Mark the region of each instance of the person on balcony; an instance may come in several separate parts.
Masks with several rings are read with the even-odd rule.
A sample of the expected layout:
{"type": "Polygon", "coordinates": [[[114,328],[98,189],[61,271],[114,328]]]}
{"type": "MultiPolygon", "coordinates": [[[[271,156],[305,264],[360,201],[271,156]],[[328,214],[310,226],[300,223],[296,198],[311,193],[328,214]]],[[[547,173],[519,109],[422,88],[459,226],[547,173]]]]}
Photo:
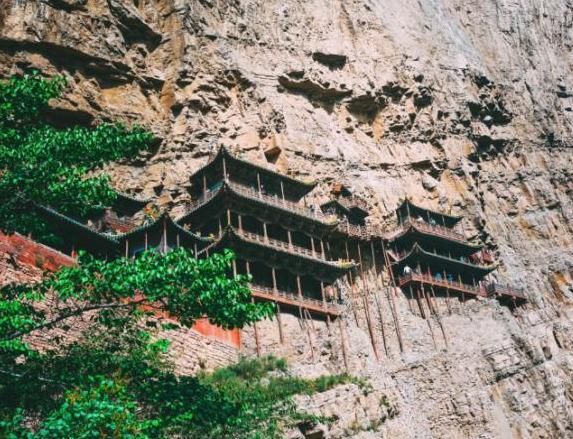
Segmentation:
{"type": "Polygon", "coordinates": [[[412,268],[407,265],[405,265],[403,269],[403,275],[405,276],[409,276],[412,272],[412,268]]]}

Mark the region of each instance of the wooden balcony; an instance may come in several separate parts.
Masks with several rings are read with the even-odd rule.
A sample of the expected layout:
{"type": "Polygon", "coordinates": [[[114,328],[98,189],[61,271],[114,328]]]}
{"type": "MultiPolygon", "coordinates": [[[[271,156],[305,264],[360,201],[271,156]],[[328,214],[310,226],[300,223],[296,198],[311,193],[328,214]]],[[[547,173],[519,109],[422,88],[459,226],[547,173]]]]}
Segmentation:
{"type": "Polygon", "coordinates": [[[427,274],[412,273],[398,278],[398,286],[402,288],[411,283],[423,284],[430,285],[434,287],[472,295],[486,297],[487,295],[486,291],[479,286],[475,286],[455,281],[451,281],[447,279],[437,279],[434,277],[427,274]]]}
{"type": "Polygon", "coordinates": [[[518,300],[526,301],[527,298],[523,289],[507,285],[496,283],[491,283],[487,285],[486,289],[488,296],[501,297],[507,297],[518,300]]]}
{"type": "Polygon", "coordinates": [[[335,317],[339,316],[341,312],[339,306],[334,303],[313,299],[303,296],[301,296],[267,287],[256,285],[251,285],[251,292],[254,297],[279,303],[279,304],[292,307],[300,307],[316,313],[324,314],[328,314],[335,317]]]}
{"type": "Polygon", "coordinates": [[[291,201],[282,198],[277,195],[270,195],[232,181],[228,181],[227,184],[232,190],[246,197],[260,201],[266,204],[281,208],[281,209],[295,212],[298,214],[311,219],[331,224],[335,224],[337,221],[335,217],[331,215],[326,215],[319,210],[315,210],[291,201]]]}
{"type": "Polygon", "coordinates": [[[423,233],[425,233],[466,244],[468,244],[466,237],[452,229],[439,225],[430,224],[424,221],[412,220],[408,219],[400,225],[398,229],[389,235],[386,239],[392,240],[402,235],[408,231],[411,226],[423,233]]]}
{"type": "Polygon", "coordinates": [[[240,195],[250,199],[258,201],[268,205],[276,207],[288,212],[293,212],[299,215],[312,220],[321,222],[328,225],[335,225],[337,221],[336,217],[331,215],[326,215],[319,210],[315,210],[291,201],[282,198],[276,195],[270,195],[241,184],[227,180],[221,183],[217,188],[210,191],[188,204],[187,212],[185,216],[206,204],[218,194],[226,185],[233,191],[240,195]]]}
{"type": "Polygon", "coordinates": [[[337,261],[328,260],[325,254],[302,247],[290,244],[287,242],[269,238],[258,234],[234,228],[232,229],[235,233],[243,238],[252,242],[256,242],[275,249],[293,254],[300,255],[304,257],[311,258],[318,261],[336,265],[342,267],[347,267],[349,268],[353,266],[353,262],[341,260],[337,261]]]}

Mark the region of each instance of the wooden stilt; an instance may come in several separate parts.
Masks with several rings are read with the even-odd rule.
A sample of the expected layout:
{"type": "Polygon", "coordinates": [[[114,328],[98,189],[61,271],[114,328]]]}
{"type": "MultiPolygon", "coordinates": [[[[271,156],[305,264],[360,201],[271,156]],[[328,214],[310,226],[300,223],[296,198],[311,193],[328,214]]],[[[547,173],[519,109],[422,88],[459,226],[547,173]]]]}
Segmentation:
{"type": "Polygon", "coordinates": [[[338,318],[340,334],[341,348],[345,369],[347,373],[349,372],[348,359],[346,348],[346,345],[344,335],[343,326],[342,321],[343,319],[344,318],[340,317],[338,318]]]}
{"type": "Polygon", "coordinates": [[[309,326],[305,319],[302,308],[300,306],[298,307],[299,311],[299,315],[302,327],[305,329],[309,340],[310,349],[311,353],[311,359],[314,363],[314,349],[310,332],[309,326]]]}
{"type": "MultiPolygon", "coordinates": [[[[448,340],[446,334],[445,328],[441,318],[441,314],[436,304],[435,310],[436,314],[436,318],[440,327],[444,340],[444,342],[447,349],[448,347],[448,340]]],[[[432,297],[434,303],[438,302],[437,301],[433,287],[433,286],[430,285],[430,289],[432,297]]]]}
{"type": "Polygon", "coordinates": [[[283,330],[281,313],[280,309],[280,305],[279,303],[275,303],[276,309],[276,315],[278,326],[279,335],[280,343],[284,345],[284,335],[283,330]]]}
{"type": "MultiPolygon", "coordinates": [[[[382,312],[382,308],[376,291],[373,295],[375,300],[381,327],[381,332],[385,354],[388,358],[388,350],[386,338],[385,333],[384,321],[382,312]]],[[[375,253],[373,241],[370,241],[371,254],[372,260],[372,266],[374,273],[374,281],[375,285],[380,285],[378,281],[378,273],[377,269],[375,253]]]]}
{"type": "Polygon", "coordinates": [[[408,300],[409,309],[414,315],[414,311],[411,304],[411,301],[415,299],[414,298],[411,283],[409,286],[410,298],[408,300]]]}
{"type": "MultiPolygon", "coordinates": [[[[431,320],[427,314],[426,316],[426,321],[429,328],[430,333],[433,343],[435,349],[437,349],[437,345],[433,329],[431,325],[431,320]]],[[[424,298],[427,302],[427,297],[422,283],[421,288],[422,299],[421,304],[423,308],[423,302],[424,298]]],[[[428,312],[432,312],[429,309],[428,312]]]]}
{"type": "Polygon", "coordinates": [[[421,301],[421,297],[420,290],[418,287],[416,290],[416,297],[418,305],[420,312],[422,318],[426,319],[426,317],[422,302],[421,301]]]}
{"type": "MultiPolygon", "coordinates": [[[[254,332],[256,345],[256,349],[257,357],[260,357],[261,355],[261,348],[260,343],[258,329],[256,321],[255,323],[253,323],[254,332]]],[[[252,301],[254,304],[254,300],[252,297],[252,301]]]]}
{"type": "Polygon", "coordinates": [[[357,242],[357,249],[359,260],[359,264],[361,276],[365,291],[365,294],[363,294],[363,303],[365,311],[366,319],[373,349],[376,358],[379,362],[380,358],[376,342],[374,331],[372,325],[370,312],[369,305],[369,291],[367,283],[365,278],[362,258],[360,246],[360,242],[357,242]]]}
{"type": "Polygon", "coordinates": [[[167,253],[168,248],[167,235],[167,221],[168,220],[164,219],[163,224],[163,252],[164,254],[167,253]]]}
{"type": "MultiPolygon", "coordinates": [[[[401,352],[404,352],[404,348],[401,334],[401,330],[398,319],[394,297],[395,291],[389,294],[389,302],[394,322],[395,329],[401,352]]],[[[381,244],[383,252],[384,260],[386,266],[394,289],[395,290],[397,286],[392,269],[389,258],[387,254],[385,246],[383,240],[381,240],[381,244]]]]}

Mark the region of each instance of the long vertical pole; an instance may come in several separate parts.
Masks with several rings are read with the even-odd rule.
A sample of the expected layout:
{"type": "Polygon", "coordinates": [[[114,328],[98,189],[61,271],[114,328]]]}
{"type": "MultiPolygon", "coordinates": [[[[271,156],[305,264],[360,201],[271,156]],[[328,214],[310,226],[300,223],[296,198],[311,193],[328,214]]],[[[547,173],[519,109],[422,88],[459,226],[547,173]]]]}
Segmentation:
{"type": "MultiPolygon", "coordinates": [[[[253,323],[255,338],[256,344],[256,348],[257,356],[260,357],[261,355],[261,351],[259,337],[258,330],[256,322],[253,323]]],[[[250,267],[250,263],[247,259],[246,262],[246,270],[248,275],[252,274],[251,273],[250,267]]],[[[251,300],[254,304],[254,299],[255,298],[251,297],[251,300]]]]}
{"type": "MultiPolygon", "coordinates": [[[[390,301],[390,306],[393,317],[397,338],[399,343],[400,351],[403,352],[404,350],[400,327],[398,318],[396,308],[394,297],[395,292],[389,293],[390,301]]],[[[386,251],[385,245],[383,240],[381,240],[381,244],[383,252],[384,260],[387,267],[394,290],[398,287],[397,286],[392,269],[389,258],[386,251]]]]}
{"type": "Polygon", "coordinates": [[[278,326],[280,343],[284,345],[284,336],[282,324],[282,320],[280,308],[280,304],[277,302],[275,303],[276,309],[276,315],[278,326]]]}
{"type": "Polygon", "coordinates": [[[273,285],[273,291],[276,293],[278,291],[277,284],[276,275],[276,271],[274,267],[271,268],[271,269],[273,285]]]}
{"type": "Polygon", "coordinates": [[[260,177],[260,173],[257,171],[256,175],[257,177],[257,184],[259,195],[263,194],[262,193],[261,181],[260,177]]]}
{"type": "MultiPolygon", "coordinates": [[[[387,357],[388,355],[388,351],[383,317],[381,304],[380,303],[377,292],[374,292],[373,296],[374,296],[375,301],[381,326],[381,331],[383,342],[384,350],[387,357]]],[[[375,279],[375,284],[379,284],[378,274],[377,270],[375,253],[373,241],[370,241],[370,245],[372,257],[372,263],[374,271],[375,279]]]]}
{"type": "MultiPolygon", "coordinates": [[[[355,307],[354,298],[355,295],[354,280],[351,269],[348,272],[348,279],[351,289],[351,293],[350,297],[351,305],[356,324],[358,327],[359,325],[358,317],[357,315],[355,307]]],[[[346,255],[347,261],[350,261],[350,256],[349,251],[348,242],[349,241],[345,240],[345,245],[346,255]]]]}
{"type": "Polygon", "coordinates": [[[366,319],[373,349],[376,359],[380,361],[380,356],[376,344],[374,331],[372,325],[370,312],[369,305],[369,291],[367,283],[364,272],[360,246],[360,242],[357,242],[357,249],[359,260],[359,264],[362,281],[365,290],[365,294],[363,294],[363,301],[366,319]]]}
{"type": "Polygon", "coordinates": [[[341,341],[341,347],[345,369],[348,374],[349,371],[348,361],[347,354],[345,340],[342,322],[342,317],[337,318],[339,322],[339,326],[341,341]]]}

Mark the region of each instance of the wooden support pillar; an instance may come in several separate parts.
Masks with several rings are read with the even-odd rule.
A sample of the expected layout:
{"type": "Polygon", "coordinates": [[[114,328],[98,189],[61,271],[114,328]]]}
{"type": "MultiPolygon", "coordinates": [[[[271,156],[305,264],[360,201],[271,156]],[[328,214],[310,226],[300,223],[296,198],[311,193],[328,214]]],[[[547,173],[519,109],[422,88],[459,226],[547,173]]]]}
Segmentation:
{"type": "MultiPolygon", "coordinates": [[[[258,330],[256,322],[254,322],[253,325],[255,337],[256,344],[256,348],[257,356],[260,357],[261,353],[260,343],[259,338],[258,330]]],[[[250,262],[247,260],[245,261],[247,274],[250,275],[251,273],[250,266],[250,262]]],[[[251,298],[252,303],[254,303],[254,298],[251,298]]]]}
{"type": "Polygon", "coordinates": [[[276,293],[278,291],[277,284],[276,275],[276,271],[274,267],[271,267],[272,278],[273,286],[273,291],[276,293]]]}
{"type": "Polygon", "coordinates": [[[194,257],[197,258],[198,252],[198,248],[197,243],[194,243],[194,257]]]}
{"type": "Polygon", "coordinates": [[[320,243],[322,258],[326,260],[326,256],[324,242],[322,238],[320,239],[320,243]]]}
{"type": "Polygon", "coordinates": [[[321,295],[323,307],[326,308],[326,299],[324,287],[324,282],[321,281],[320,283],[321,295]]]}
{"type": "Polygon", "coordinates": [[[230,209],[227,209],[227,224],[228,226],[232,226],[231,219],[231,213],[230,209]]]}
{"type": "Polygon", "coordinates": [[[301,281],[300,276],[299,274],[296,275],[297,287],[297,291],[299,299],[302,299],[303,294],[302,293],[301,281]]]}
{"type": "Polygon", "coordinates": [[[357,242],[357,246],[359,261],[360,272],[365,292],[363,296],[363,304],[364,306],[366,319],[373,349],[376,359],[380,361],[380,357],[376,343],[375,336],[372,324],[369,303],[369,291],[367,283],[365,277],[363,267],[363,263],[361,253],[360,244],[361,243],[357,242]]]}
{"type": "Polygon", "coordinates": [[[240,231],[243,231],[242,216],[241,214],[238,214],[238,227],[240,231]]]}
{"type": "Polygon", "coordinates": [[[344,332],[342,323],[343,317],[338,318],[340,334],[341,347],[345,369],[345,370],[348,374],[349,371],[348,360],[347,356],[346,345],[344,336],[344,332]]]}
{"type": "MultiPolygon", "coordinates": [[[[257,357],[260,357],[261,355],[261,350],[259,336],[257,325],[257,324],[255,321],[253,324],[255,339],[256,345],[256,349],[257,357]]],[[[254,298],[252,298],[252,303],[254,303],[254,298]]]]}
{"type": "Polygon", "coordinates": [[[414,313],[414,311],[411,304],[411,301],[414,300],[414,297],[411,284],[409,286],[410,299],[408,299],[408,303],[410,312],[414,313]]]}
{"type": "Polygon", "coordinates": [[[218,217],[218,222],[219,236],[223,235],[222,234],[222,222],[220,217],[218,217]]]}
{"type": "Polygon", "coordinates": [[[283,330],[281,313],[280,309],[280,305],[279,303],[275,303],[276,309],[276,315],[278,327],[280,343],[284,345],[284,335],[283,330]]]}
{"type": "Polygon", "coordinates": [[[203,172],[202,178],[203,186],[203,196],[205,197],[207,193],[207,181],[205,173],[203,172]]]}
{"type": "Polygon", "coordinates": [[[409,201],[406,202],[407,213],[408,219],[412,220],[411,219],[410,207],[409,202],[409,201]]]}
{"type": "Polygon", "coordinates": [[[129,241],[130,240],[126,239],[125,244],[125,258],[128,258],[129,252],[129,241]]]}
{"type": "Polygon", "coordinates": [[[377,270],[376,263],[375,251],[373,241],[370,241],[371,256],[372,260],[372,265],[375,277],[377,278],[378,276],[377,270]]]}
{"type": "Polygon", "coordinates": [[[283,181],[281,179],[280,181],[280,185],[282,198],[283,202],[285,202],[285,197],[283,181]]]}
{"type": "Polygon", "coordinates": [[[403,339],[402,341],[401,330],[397,314],[395,300],[394,301],[395,292],[397,285],[391,265],[383,240],[381,240],[381,245],[383,252],[384,261],[387,267],[393,287],[394,291],[393,293],[389,294],[391,300],[389,301],[394,323],[395,329],[401,352],[404,352],[403,339]]]}
{"type": "Polygon", "coordinates": [[[312,236],[308,236],[310,237],[311,244],[311,248],[313,257],[317,256],[316,255],[314,242],[314,238],[312,236]]]}
{"type": "Polygon", "coordinates": [[[225,156],[223,155],[222,161],[223,173],[223,180],[226,181],[227,181],[228,177],[227,173],[226,160],[225,156]]]}
{"type": "Polygon", "coordinates": [[[287,229],[287,233],[289,248],[290,249],[292,250],[293,248],[292,237],[292,233],[290,229],[287,229]]]}
{"type": "Polygon", "coordinates": [[[427,319],[426,314],[424,309],[423,304],[421,300],[421,295],[420,290],[418,287],[416,290],[416,297],[418,305],[422,318],[427,319]]]}
{"type": "Polygon", "coordinates": [[[257,179],[257,186],[259,194],[260,195],[262,195],[262,188],[260,176],[260,173],[257,171],[256,175],[257,179]]]}
{"type": "Polygon", "coordinates": [[[263,222],[263,230],[264,238],[265,242],[268,242],[268,235],[267,226],[266,222],[263,222]]]}
{"type": "Polygon", "coordinates": [[[233,276],[236,277],[237,275],[237,266],[236,261],[234,258],[232,262],[233,276]]]}

